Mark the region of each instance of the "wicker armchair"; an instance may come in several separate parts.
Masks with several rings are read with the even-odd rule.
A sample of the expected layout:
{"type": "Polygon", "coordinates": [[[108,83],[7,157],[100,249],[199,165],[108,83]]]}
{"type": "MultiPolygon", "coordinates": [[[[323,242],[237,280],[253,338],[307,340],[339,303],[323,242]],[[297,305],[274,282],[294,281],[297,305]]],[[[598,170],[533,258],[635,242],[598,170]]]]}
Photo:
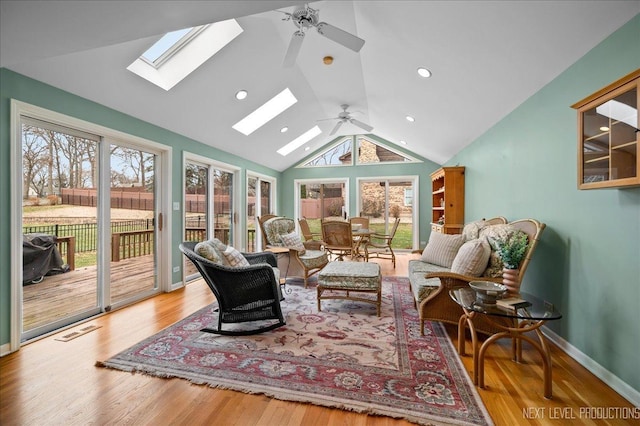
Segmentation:
{"type": "Polygon", "coordinates": [[[184,242],[178,246],[182,253],[194,264],[217,299],[219,309],[217,329],[211,328],[202,328],[203,332],[225,335],[247,335],[260,333],[277,328],[286,324],[280,305],[281,290],[273,268],[277,266],[275,254],[266,252],[258,253],[242,253],[251,266],[241,267],[229,267],[208,260],[194,252],[197,242],[184,242]],[[223,323],[239,323],[265,320],[277,321],[257,328],[237,330],[222,330],[223,323]]]}
{"type": "Polygon", "coordinates": [[[276,248],[285,248],[289,251],[277,257],[278,267],[282,272],[286,278],[291,277],[298,277],[304,279],[305,289],[308,284],[308,278],[320,271],[328,262],[327,253],[322,250],[322,241],[311,240],[302,242],[304,248],[304,252],[299,248],[285,246],[280,239],[281,235],[288,234],[295,231],[295,222],[289,218],[277,216],[260,216],[258,220],[267,249],[276,248]]]}
{"type": "MultiPolygon", "coordinates": [[[[458,324],[462,313],[462,308],[450,298],[449,291],[455,288],[468,286],[470,281],[480,280],[494,282],[502,284],[502,277],[478,277],[466,276],[444,271],[442,272],[434,272],[427,274],[426,278],[436,278],[440,279],[440,285],[417,305],[420,318],[420,331],[423,335],[425,321],[438,321],[458,324]]],[[[521,282],[542,233],[546,225],[534,219],[523,219],[508,223],[527,234],[529,242],[525,257],[519,267],[519,274],[518,278],[521,282]]],[[[474,321],[477,333],[492,334],[501,331],[479,314],[474,321]]],[[[487,221],[492,224],[504,223],[503,218],[497,218],[487,221]]],[[[464,333],[464,324],[460,324],[459,333],[464,333]]]]}

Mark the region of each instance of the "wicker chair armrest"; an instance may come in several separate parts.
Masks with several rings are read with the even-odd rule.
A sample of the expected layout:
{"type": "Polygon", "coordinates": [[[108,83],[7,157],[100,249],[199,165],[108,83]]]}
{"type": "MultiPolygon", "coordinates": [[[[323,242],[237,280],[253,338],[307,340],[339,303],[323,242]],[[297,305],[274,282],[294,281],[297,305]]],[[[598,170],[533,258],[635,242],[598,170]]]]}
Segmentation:
{"type": "Polygon", "coordinates": [[[481,277],[467,276],[451,272],[433,272],[425,275],[426,278],[439,278],[443,287],[450,289],[468,286],[469,282],[482,280],[483,281],[488,281],[502,284],[502,278],[488,277],[481,277]]]}
{"type": "Polygon", "coordinates": [[[323,244],[323,242],[318,240],[308,240],[303,242],[303,246],[304,245],[306,249],[315,250],[320,250],[323,244]]]}
{"type": "Polygon", "coordinates": [[[255,264],[266,263],[273,267],[277,267],[277,259],[274,253],[268,252],[260,252],[256,253],[241,253],[246,258],[249,263],[253,265],[255,264]]]}

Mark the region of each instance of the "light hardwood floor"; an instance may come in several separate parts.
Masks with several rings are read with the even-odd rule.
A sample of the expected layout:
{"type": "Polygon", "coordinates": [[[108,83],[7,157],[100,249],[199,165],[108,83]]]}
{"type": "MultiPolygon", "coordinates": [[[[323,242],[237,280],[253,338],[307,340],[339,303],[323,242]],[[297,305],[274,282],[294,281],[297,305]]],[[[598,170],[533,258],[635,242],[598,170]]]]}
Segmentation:
{"type": "MultiPolygon", "coordinates": [[[[206,285],[199,280],[178,291],[161,295],[89,321],[101,328],[68,342],[56,341],[56,334],[23,346],[20,351],[0,358],[0,425],[100,425],[123,424],[148,425],[330,425],[409,425],[406,421],[355,413],[305,404],[280,401],[263,396],[193,385],[181,379],[167,380],[95,367],[94,362],[106,359],[205,306],[214,300],[206,285]]],[[[537,425],[629,425],[634,421],[618,419],[592,421],[580,417],[580,410],[586,407],[633,407],[628,402],[552,344],[553,374],[553,401],[542,397],[542,371],[539,354],[524,344],[524,362],[518,365],[510,360],[510,343],[505,340],[490,347],[487,354],[485,388],[478,391],[496,425],[532,424],[537,425]]],[[[389,261],[380,260],[384,275],[406,275],[409,255],[399,255],[395,271],[389,261]]],[[[446,326],[455,345],[457,339],[455,326],[446,326]]],[[[467,369],[471,370],[471,358],[467,356],[462,359],[467,369]]]]}

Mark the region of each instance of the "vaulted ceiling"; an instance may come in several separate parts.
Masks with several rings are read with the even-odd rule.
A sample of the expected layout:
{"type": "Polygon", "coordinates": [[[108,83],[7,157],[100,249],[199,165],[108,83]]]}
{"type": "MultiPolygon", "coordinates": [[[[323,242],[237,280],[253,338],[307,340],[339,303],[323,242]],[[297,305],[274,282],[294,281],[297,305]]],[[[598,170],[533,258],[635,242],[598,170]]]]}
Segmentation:
{"type": "MultiPolygon", "coordinates": [[[[373,126],[373,133],[394,143],[406,141],[406,148],[436,163],[445,162],[639,12],[640,1],[321,1],[309,3],[324,21],[366,40],[358,54],[311,30],[306,35],[294,68],[283,68],[282,62],[295,27],[278,9],[291,12],[304,2],[272,1],[0,1],[0,66],[7,68],[201,142],[281,171],[292,166],[309,154],[303,148],[317,149],[336,137],[329,135],[336,121],[317,121],[339,115],[341,104],[349,104],[354,118],[373,126]],[[168,92],[125,69],[165,32],[220,21],[235,17],[244,32],[168,92]],[[247,137],[231,126],[288,86],[299,102],[247,137]],[[285,157],[275,151],[317,124],[323,133],[285,157]],[[418,66],[430,69],[434,75],[424,80],[416,73],[418,66]],[[250,94],[243,102],[235,99],[234,94],[242,88],[250,94]],[[322,59],[329,54],[335,59],[332,65],[325,65],[322,59]],[[415,123],[407,122],[406,115],[415,116],[415,123]],[[290,128],[285,134],[279,131],[284,125],[290,128]]],[[[361,129],[351,124],[342,125],[337,135],[360,133],[361,129]]]]}

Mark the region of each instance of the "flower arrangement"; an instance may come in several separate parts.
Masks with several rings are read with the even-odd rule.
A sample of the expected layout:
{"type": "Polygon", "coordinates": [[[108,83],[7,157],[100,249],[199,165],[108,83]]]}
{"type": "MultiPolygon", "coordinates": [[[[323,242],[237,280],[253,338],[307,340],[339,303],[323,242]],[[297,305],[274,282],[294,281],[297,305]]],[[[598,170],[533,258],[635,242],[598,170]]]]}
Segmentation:
{"type": "Polygon", "coordinates": [[[496,243],[498,249],[497,251],[506,269],[517,269],[525,256],[528,245],[528,239],[526,233],[519,233],[510,237],[510,239],[501,241],[496,243]]]}

